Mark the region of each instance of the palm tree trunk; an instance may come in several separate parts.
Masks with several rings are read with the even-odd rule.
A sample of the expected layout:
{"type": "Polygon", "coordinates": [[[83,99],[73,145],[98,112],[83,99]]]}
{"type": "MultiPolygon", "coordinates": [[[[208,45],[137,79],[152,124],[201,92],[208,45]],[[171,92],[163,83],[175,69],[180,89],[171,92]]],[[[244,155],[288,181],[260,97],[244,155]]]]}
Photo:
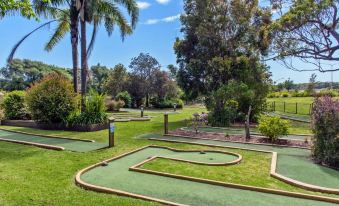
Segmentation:
{"type": "MultiPolygon", "coordinates": [[[[85,17],[81,19],[81,63],[81,109],[83,113],[85,111],[86,103],[86,96],[87,90],[86,92],[87,82],[87,74],[88,70],[87,55],[87,51],[86,32],[86,24],[85,17]]],[[[86,12],[86,4],[85,0],[83,0],[83,4],[84,4],[83,8],[86,12]]]]}
{"type": "Polygon", "coordinates": [[[79,66],[78,57],[78,35],[79,31],[78,27],[79,25],[78,21],[79,13],[76,7],[75,2],[76,1],[72,1],[71,10],[71,15],[70,13],[71,19],[71,39],[72,51],[73,71],[73,80],[74,92],[78,93],[78,70],[79,66]]]}

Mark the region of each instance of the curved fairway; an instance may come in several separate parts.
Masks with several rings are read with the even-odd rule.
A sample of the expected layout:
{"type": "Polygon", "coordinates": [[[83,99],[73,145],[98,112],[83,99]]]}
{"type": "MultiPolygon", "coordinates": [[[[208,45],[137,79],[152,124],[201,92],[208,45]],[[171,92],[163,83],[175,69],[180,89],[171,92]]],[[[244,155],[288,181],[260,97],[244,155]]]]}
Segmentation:
{"type": "Polygon", "coordinates": [[[20,143],[24,142],[29,145],[30,143],[34,146],[35,142],[37,144],[41,144],[47,146],[46,149],[49,145],[50,146],[77,152],[87,152],[107,147],[108,145],[104,143],[100,143],[88,141],[79,140],[75,139],[69,139],[54,137],[46,137],[37,135],[29,134],[25,134],[16,132],[12,132],[3,130],[0,130],[0,141],[10,141],[14,143],[20,143]]]}
{"type": "Polygon", "coordinates": [[[145,135],[140,137],[154,140],[175,141],[186,143],[196,144],[211,145],[218,145],[226,147],[234,147],[238,148],[259,150],[277,152],[278,156],[277,163],[277,173],[292,179],[309,184],[324,187],[330,188],[339,189],[339,172],[333,169],[328,168],[317,164],[314,164],[310,158],[311,152],[310,150],[305,149],[282,147],[273,146],[265,145],[259,145],[239,143],[230,142],[214,140],[210,140],[194,138],[177,137],[169,136],[164,136],[156,134],[152,135],[145,135]]]}
{"type": "Polygon", "coordinates": [[[250,206],[254,205],[269,206],[273,205],[280,206],[286,205],[311,206],[319,206],[336,205],[331,203],[272,194],[232,188],[188,180],[173,178],[160,175],[131,171],[131,168],[135,168],[151,158],[155,156],[161,156],[167,158],[176,158],[187,161],[196,161],[205,164],[226,164],[240,158],[234,155],[224,154],[217,152],[206,152],[204,155],[199,152],[180,152],[174,151],[164,148],[146,147],[107,161],[105,165],[100,163],[85,169],[78,173],[76,180],[80,185],[88,189],[92,189],[102,192],[115,193],[140,198],[148,199],[175,205],[199,205],[203,206],[208,205],[219,206],[217,205],[228,206],[250,206]]]}

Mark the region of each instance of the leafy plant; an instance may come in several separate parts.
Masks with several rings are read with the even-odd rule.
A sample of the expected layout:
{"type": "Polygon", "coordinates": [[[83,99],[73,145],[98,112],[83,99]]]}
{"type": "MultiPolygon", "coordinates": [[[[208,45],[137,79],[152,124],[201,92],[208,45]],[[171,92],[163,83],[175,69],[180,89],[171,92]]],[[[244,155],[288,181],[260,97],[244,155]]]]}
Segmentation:
{"type": "Polygon", "coordinates": [[[106,109],[105,105],[105,101],[106,96],[102,94],[100,94],[96,91],[92,89],[91,89],[88,94],[86,98],[86,107],[85,111],[81,113],[77,111],[70,114],[67,118],[65,122],[67,126],[83,125],[98,124],[105,123],[107,120],[107,114],[105,113],[106,109]]]}
{"type": "Polygon", "coordinates": [[[11,92],[6,94],[2,103],[1,106],[3,109],[5,118],[10,119],[26,119],[30,118],[30,116],[27,110],[27,107],[25,101],[25,92],[23,91],[13,91],[11,92]]]}
{"type": "Polygon", "coordinates": [[[110,100],[106,100],[105,106],[106,104],[107,111],[118,111],[122,108],[123,108],[125,104],[124,101],[120,100],[116,101],[117,100],[108,99],[110,100]]]}
{"type": "Polygon", "coordinates": [[[57,73],[54,73],[47,76],[27,90],[26,97],[28,107],[33,119],[38,122],[43,123],[60,123],[64,121],[70,114],[76,110],[77,102],[76,94],[73,91],[73,87],[69,79],[62,75],[57,73]]]}
{"type": "Polygon", "coordinates": [[[312,115],[312,123],[314,135],[312,153],[314,158],[317,162],[339,168],[339,136],[338,138],[339,130],[339,100],[335,100],[328,96],[323,97],[315,99],[312,115]]]}
{"type": "Polygon", "coordinates": [[[262,134],[270,138],[271,141],[274,142],[277,140],[278,140],[279,136],[286,135],[288,134],[289,122],[286,120],[281,119],[280,117],[262,116],[259,119],[259,124],[258,128],[261,134],[262,134]]]}
{"type": "Polygon", "coordinates": [[[127,91],[123,91],[125,92],[121,92],[116,95],[116,100],[122,100],[124,102],[124,106],[123,107],[129,108],[131,105],[132,99],[130,95],[127,91]]]}

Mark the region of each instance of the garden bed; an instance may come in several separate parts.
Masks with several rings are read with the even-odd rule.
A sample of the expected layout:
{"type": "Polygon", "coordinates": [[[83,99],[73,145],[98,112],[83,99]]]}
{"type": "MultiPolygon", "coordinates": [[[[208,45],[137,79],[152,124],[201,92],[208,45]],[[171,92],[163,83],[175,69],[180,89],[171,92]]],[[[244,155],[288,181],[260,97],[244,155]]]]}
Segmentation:
{"type": "Polygon", "coordinates": [[[76,125],[71,127],[67,127],[63,124],[43,124],[37,123],[32,120],[1,120],[1,125],[11,126],[24,127],[34,128],[46,130],[63,130],[70,131],[89,132],[98,131],[103,130],[108,128],[108,123],[97,124],[85,125],[76,125]]]}
{"type": "Polygon", "coordinates": [[[284,139],[280,139],[274,142],[272,142],[269,138],[257,135],[251,135],[250,139],[246,141],[244,135],[236,134],[234,134],[226,135],[222,133],[218,133],[204,132],[198,131],[198,132],[178,129],[179,130],[171,131],[170,134],[173,135],[187,136],[191,137],[207,139],[216,140],[228,141],[235,142],[254,143],[255,144],[271,144],[283,146],[287,146],[300,147],[310,148],[311,147],[311,143],[309,141],[293,140],[284,139]]]}

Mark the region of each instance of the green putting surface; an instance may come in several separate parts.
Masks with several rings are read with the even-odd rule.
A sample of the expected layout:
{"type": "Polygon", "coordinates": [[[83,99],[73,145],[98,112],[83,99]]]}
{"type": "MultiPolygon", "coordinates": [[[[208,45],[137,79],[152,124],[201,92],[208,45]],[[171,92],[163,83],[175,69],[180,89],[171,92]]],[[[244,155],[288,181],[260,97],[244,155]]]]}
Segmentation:
{"type": "Polygon", "coordinates": [[[237,147],[247,149],[264,150],[269,151],[273,151],[277,152],[278,156],[277,165],[277,173],[296,180],[306,183],[319,186],[337,189],[339,189],[339,171],[316,164],[310,159],[311,151],[306,149],[279,147],[262,145],[246,144],[229,142],[213,140],[207,140],[188,138],[180,137],[164,136],[157,134],[150,134],[146,135],[140,136],[140,138],[152,138],[160,140],[165,140],[180,141],[188,143],[194,143],[212,145],[216,145],[232,147],[237,147]]]}
{"type": "Polygon", "coordinates": [[[95,185],[146,196],[188,205],[204,206],[208,205],[219,206],[251,206],[255,205],[266,206],[283,206],[287,205],[310,206],[318,206],[337,205],[329,203],[304,199],[251,191],[218,186],[205,183],[201,183],[162,176],[137,172],[129,171],[129,168],[144,161],[150,157],[155,156],[161,156],[172,157],[194,161],[202,161],[206,163],[224,162],[233,161],[236,157],[230,155],[211,152],[204,154],[197,152],[174,152],[170,150],[161,148],[148,148],[144,149],[108,163],[108,166],[99,166],[88,171],[81,176],[81,179],[87,183],[95,185]]]}
{"type": "MultiPolygon", "coordinates": [[[[243,135],[245,134],[245,130],[243,129],[224,127],[226,128],[207,127],[200,127],[198,131],[213,133],[220,133],[232,135],[243,135]]],[[[293,140],[297,140],[304,141],[307,137],[307,141],[311,139],[311,135],[304,135],[288,134],[290,135],[286,135],[279,138],[282,139],[293,140]]],[[[251,134],[253,135],[257,135],[261,136],[261,134],[255,129],[251,129],[251,134]]],[[[186,127],[183,128],[183,130],[191,131],[195,131],[194,128],[186,127]]]]}
{"type": "Polygon", "coordinates": [[[95,150],[106,147],[109,145],[103,143],[89,142],[74,140],[58,138],[54,138],[44,137],[32,135],[23,134],[11,132],[0,130],[0,138],[11,140],[25,141],[28,142],[44,144],[49,145],[62,147],[66,149],[67,150],[78,152],[87,152],[95,150]]]}

